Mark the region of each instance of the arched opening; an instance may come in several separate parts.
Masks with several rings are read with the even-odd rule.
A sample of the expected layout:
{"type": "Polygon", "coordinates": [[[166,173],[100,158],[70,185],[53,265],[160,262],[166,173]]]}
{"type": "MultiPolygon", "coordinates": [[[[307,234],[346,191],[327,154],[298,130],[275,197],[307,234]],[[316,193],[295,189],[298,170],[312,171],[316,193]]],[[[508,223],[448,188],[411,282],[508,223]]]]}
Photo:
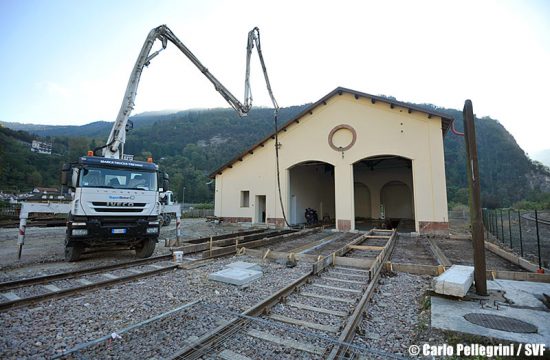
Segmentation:
{"type": "Polygon", "coordinates": [[[290,183],[289,214],[289,221],[291,225],[304,224],[308,223],[308,219],[306,219],[306,209],[313,209],[317,216],[318,220],[327,223],[333,223],[335,216],[334,166],[325,162],[315,161],[306,161],[289,168],[290,183]]]}
{"type": "Polygon", "coordinates": [[[412,168],[412,160],[403,157],[391,155],[381,155],[363,159],[355,163],[353,167],[355,187],[354,195],[356,228],[362,230],[379,226],[397,228],[402,232],[415,231],[414,210],[414,198],[412,168]],[[368,205],[363,201],[365,190],[357,183],[363,185],[370,191],[370,204],[368,205]],[[370,206],[368,212],[364,207],[370,206]]]}
{"type": "Polygon", "coordinates": [[[371,195],[368,186],[360,182],[354,182],[354,196],[355,218],[356,225],[363,223],[367,220],[372,218],[372,214],[371,195]]]}

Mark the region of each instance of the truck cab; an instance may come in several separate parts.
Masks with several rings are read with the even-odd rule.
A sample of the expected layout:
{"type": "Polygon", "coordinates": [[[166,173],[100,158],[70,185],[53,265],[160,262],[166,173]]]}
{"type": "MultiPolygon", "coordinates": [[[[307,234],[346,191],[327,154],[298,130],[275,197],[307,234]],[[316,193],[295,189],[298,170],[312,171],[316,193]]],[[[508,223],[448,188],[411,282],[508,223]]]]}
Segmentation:
{"type": "Polygon", "coordinates": [[[68,218],[65,245],[65,258],[69,261],[77,261],[85,248],[100,247],[120,247],[134,249],[138,257],[146,258],[153,254],[158,238],[160,230],[159,216],[161,212],[159,192],[166,191],[168,186],[168,176],[158,170],[158,166],[151,162],[147,162],[90,156],[79,157],[78,162],[64,165],[61,182],[70,189],[72,197],[68,218]]]}

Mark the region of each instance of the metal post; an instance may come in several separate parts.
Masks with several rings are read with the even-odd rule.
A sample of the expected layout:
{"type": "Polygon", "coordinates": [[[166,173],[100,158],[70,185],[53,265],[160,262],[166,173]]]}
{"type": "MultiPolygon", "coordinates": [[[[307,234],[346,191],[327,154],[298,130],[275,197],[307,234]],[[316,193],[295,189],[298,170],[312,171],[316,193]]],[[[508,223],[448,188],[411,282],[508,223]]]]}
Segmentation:
{"type": "Polygon", "coordinates": [[[473,249],[474,261],[474,275],[476,291],[479,295],[483,296],[487,295],[486,272],[486,267],[484,241],[484,235],[481,220],[480,184],[475,127],[473,109],[471,100],[466,100],[463,110],[465,140],[467,159],[467,170],[469,189],[470,218],[472,230],[473,249]]]}
{"type": "Polygon", "coordinates": [[[518,216],[519,232],[520,250],[521,257],[523,257],[523,249],[522,234],[521,217],[520,210],[518,210],[518,216]]]}
{"type": "Polygon", "coordinates": [[[18,259],[20,259],[22,254],[22,249],[24,244],[26,228],[27,220],[28,213],[25,213],[21,212],[20,216],[20,220],[18,238],[17,242],[18,246],[18,259]]]}
{"type": "Polygon", "coordinates": [[[510,235],[510,249],[512,249],[514,248],[514,244],[512,242],[512,220],[510,220],[510,209],[508,209],[508,232],[510,235]]]}
{"type": "Polygon", "coordinates": [[[498,209],[495,209],[495,229],[496,239],[499,240],[500,236],[499,226],[498,219],[498,209]]]}
{"type": "Polygon", "coordinates": [[[535,211],[535,218],[536,228],[537,242],[538,258],[539,266],[539,270],[543,269],[542,268],[542,261],[541,257],[540,240],[539,230],[538,219],[538,213],[536,209],[535,211]]]}
{"type": "Polygon", "coordinates": [[[500,215],[501,227],[501,231],[502,237],[501,241],[504,242],[505,239],[504,236],[503,217],[503,212],[501,208],[500,211],[500,215]]]}

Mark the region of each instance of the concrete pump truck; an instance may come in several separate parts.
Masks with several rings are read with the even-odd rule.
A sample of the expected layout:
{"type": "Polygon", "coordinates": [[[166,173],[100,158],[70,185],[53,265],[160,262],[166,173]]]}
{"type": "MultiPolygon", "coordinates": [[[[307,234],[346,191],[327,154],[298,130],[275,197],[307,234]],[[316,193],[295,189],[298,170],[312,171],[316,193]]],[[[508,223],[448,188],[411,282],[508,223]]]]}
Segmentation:
{"type": "Polygon", "coordinates": [[[153,253],[158,240],[163,213],[177,213],[176,231],[178,239],[180,235],[180,218],[181,210],[178,205],[171,205],[169,201],[163,201],[163,197],[167,196],[169,177],[149,158],[147,162],[130,160],[124,156],[124,147],[127,131],[133,127],[129,117],[133,109],[141,74],[150,61],[166,48],[168,40],[174,44],[206,77],[226,101],[238,112],[239,116],[246,116],[252,105],[252,97],[249,80],[250,70],[250,59],[253,48],[257,49],[268,91],[277,112],[278,106],[272,93],[260,46],[259,28],[254,28],[248,34],[245,77],[245,99],[243,104],[225,88],[175,35],[167,26],[163,25],[150,31],[140,52],[131,74],[118,115],[105,145],[88,152],[88,156],[82,156],[76,162],[64,165],[62,171],[62,185],[68,188],[72,196],[71,204],[46,204],[24,203],[21,211],[18,243],[20,257],[25,235],[26,220],[30,212],[47,212],[68,213],[65,246],[65,260],[70,261],[77,261],[86,248],[111,246],[135,249],[136,255],[143,258],[150,257],[153,253]],[[151,53],[152,48],[157,39],[161,42],[161,48],[151,53]]]}

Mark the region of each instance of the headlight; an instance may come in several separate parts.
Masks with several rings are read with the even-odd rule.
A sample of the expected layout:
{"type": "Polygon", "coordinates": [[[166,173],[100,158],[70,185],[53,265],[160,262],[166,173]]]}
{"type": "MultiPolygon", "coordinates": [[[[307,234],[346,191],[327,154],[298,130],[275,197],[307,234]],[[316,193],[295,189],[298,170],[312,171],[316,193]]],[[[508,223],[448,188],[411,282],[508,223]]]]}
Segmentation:
{"type": "Polygon", "coordinates": [[[86,226],[86,223],[84,222],[72,222],[72,226],[86,226]]]}
{"type": "Polygon", "coordinates": [[[159,225],[159,221],[151,221],[150,220],[149,225],[159,225]]]}
{"type": "Polygon", "coordinates": [[[158,228],[156,227],[152,228],[147,228],[147,234],[154,234],[158,233],[158,228]]]}
{"type": "Polygon", "coordinates": [[[83,236],[88,234],[88,230],[86,229],[72,229],[72,235],[75,236],[83,236]]]}

